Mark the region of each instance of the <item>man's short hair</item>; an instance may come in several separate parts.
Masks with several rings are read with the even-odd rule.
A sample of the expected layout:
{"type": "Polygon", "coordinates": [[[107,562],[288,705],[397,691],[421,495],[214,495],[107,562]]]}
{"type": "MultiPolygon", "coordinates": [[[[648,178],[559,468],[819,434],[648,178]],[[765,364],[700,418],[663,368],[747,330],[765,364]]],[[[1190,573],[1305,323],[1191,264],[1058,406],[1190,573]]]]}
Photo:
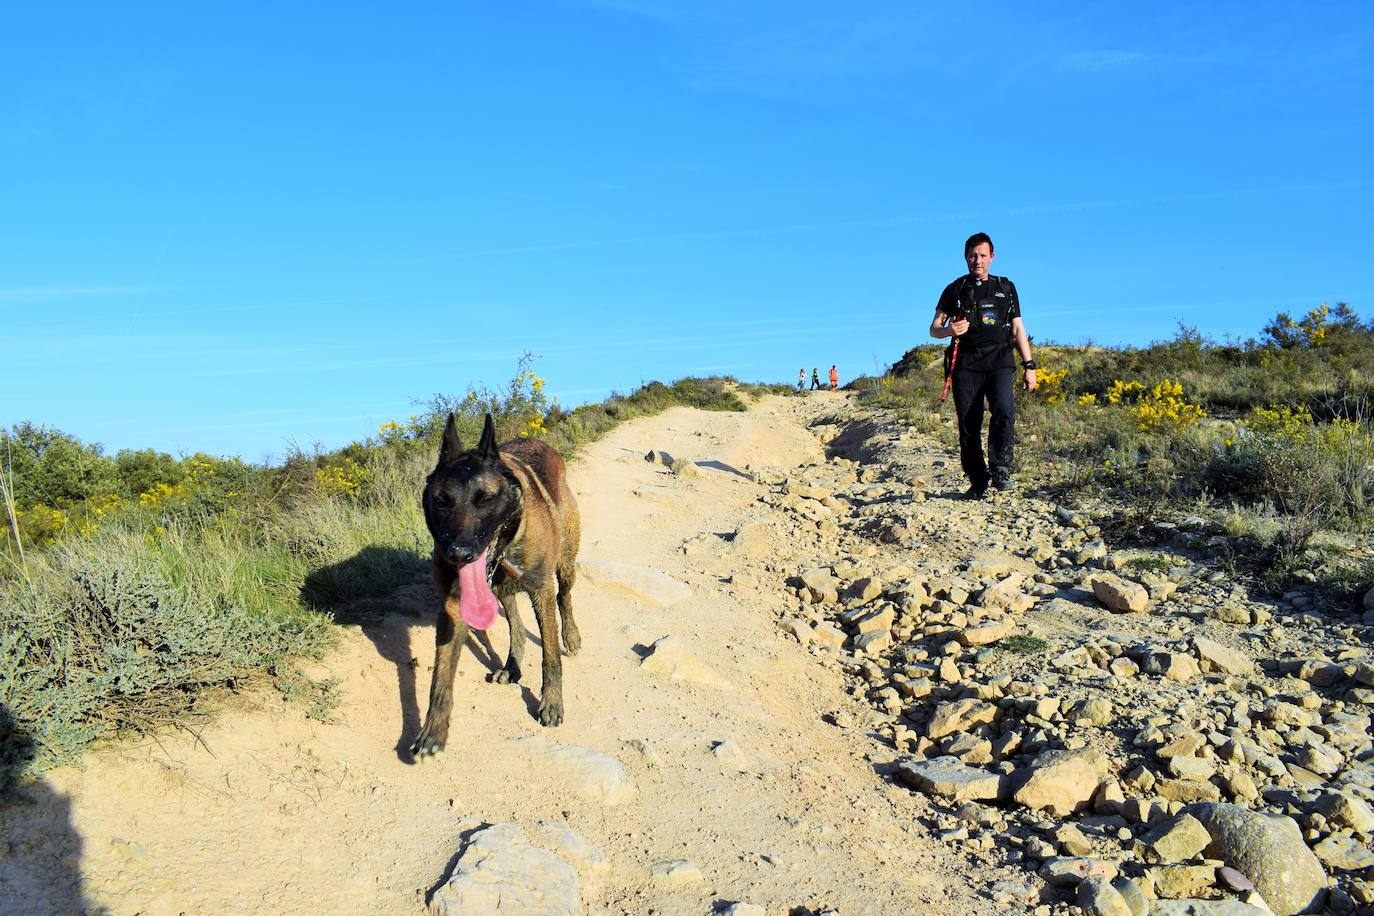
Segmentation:
{"type": "Polygon", "coordinates": [[[995,253],[995,248],[991,239],[985,232],[978,232],[968,238],[964,247],[965,256],[974,248],[983,243],[987,243],[989,247],[990,253],[995,253]]]}

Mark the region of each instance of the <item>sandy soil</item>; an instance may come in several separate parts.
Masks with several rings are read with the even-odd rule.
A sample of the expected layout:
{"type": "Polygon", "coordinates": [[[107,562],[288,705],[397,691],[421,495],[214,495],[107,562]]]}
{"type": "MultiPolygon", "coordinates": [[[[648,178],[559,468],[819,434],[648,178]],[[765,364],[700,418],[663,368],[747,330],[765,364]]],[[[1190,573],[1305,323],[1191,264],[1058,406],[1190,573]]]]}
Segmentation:
{"type": "Polygon", "coordinates": [[[404,595],[377,625],[348,629],[319,672],[340,678],[343,702],[331,725],[307,720],[299,709],[265,696],[237,703],[197,736],[181,733],[93,752],[84,769],[50,773],[26,828],[11,827],[9,854],[29,857],[34,885],[8,889],[17,911],[107,910],[114,913],[385,913],[418,911],[451,867],[465,831],[480,823],[563,821],[606,853],[609,868],[583,878],[589,912],[703,914],[737,900],[762,905],[769,912],[978,914],[996,907],[976,897],[956,855],[931,838],[918,820],[922,801],[874,772],[872,736],[826,723],[826,714],[855,707],[835,669],[821,664],[776,626],[784,571],[804,555],[730,558],[737,581],[723,581],[720,559],[701,564],[683,543],[732,531],[745,519],[776,520],[742,470],[747,466],[793,466],[823,459],[819,442],[803,425],[815,413],[843,408],[845,395],[826,392],[803,399],[766,399],[746,414],[676,410],[623,425],[574,463],[570,473],[583,516],[582,560],[618,560],[660,569],[692,587],[691,598],[667,608],[583,579],[573,593],[584,643],[580,656],[565,660],[566,723],[543,730],[531,714],[539,684],[537,646],[530,647],[523,685],[494,685],[484,679],[506,652],[506,625],[498,620],[485,645],[470,645],[459,665],[450,747],[436,761],[415,766],[404,751],[423,713],[433,649],[432,614],[404,595]],[[542,734],[562,744],[596,749],[621,760],[638,788],[634,798],[617,806],[584,800],[523,738],[542,734]],[[719,687],[666,679],[639,666],[648,646],[668,634],[679,637],[729,684],[719,687]],[[655,863],[689,858],[704,879],[673,888],[652,876],[655,863]],[[682,478],[641,458],[651,448],[698,460],[701,474],[682,478]],[[711,753],[713,743],[729,739],[741,749],[735,760],[711,753]],[[662,759],[656,767],[628,742],[650,741],[662,759]]]}

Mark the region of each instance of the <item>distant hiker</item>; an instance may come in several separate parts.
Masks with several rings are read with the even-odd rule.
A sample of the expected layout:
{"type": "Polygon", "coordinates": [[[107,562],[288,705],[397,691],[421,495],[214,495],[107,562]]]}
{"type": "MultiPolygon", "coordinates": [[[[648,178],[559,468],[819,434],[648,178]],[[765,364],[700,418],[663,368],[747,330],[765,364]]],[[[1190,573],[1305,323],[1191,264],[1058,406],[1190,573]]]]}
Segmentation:
{"type": "Polygon", "coordinates": [[[800,368],[797,383],[797,390],[800,391],[804,390],[806,374],[804,368],[800,368]]]}
{"type": "Polygon", "coordinates": [[[818,367],[813,367],[811,378],[811,386],[810,390],[816,390],[821,388],[818,371],[818,367]]]}
{"type": "Polygon", "coordinates": [[[964,496],[973,499],[981,499],[990,483],[1000,491],[1012,491],[1014,424],[1013,380],[1015,373],[1014,348],[1022,357],[1027,392],[1037,388],[1036,366],[1022,319],[1016,287],[1009,279],[988,274],[995,255],[992,241],[986,233],[978,232],[966,240],[964,254],[969,272],[948,285],[940,296],[929,332],[933,338],[956,337],[945,354],[952,379],[959,434],[962,467],[971,484],[964,496]],[[987,459],[985,463],[981,437],[985,399],[990,409],[987,459]]]}
{"type": "Polygon", "coordinates": [[[837,390],[838,380],[838,374],[836,365],[832,364],[829,371],[830,390],[833,391],[837,390]]]}

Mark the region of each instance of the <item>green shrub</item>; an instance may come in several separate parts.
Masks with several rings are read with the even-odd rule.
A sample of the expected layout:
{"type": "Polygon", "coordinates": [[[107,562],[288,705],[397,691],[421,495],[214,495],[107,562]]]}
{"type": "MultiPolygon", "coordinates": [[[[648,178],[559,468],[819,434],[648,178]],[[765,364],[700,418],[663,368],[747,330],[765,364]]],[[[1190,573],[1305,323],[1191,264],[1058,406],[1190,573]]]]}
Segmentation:
{"type": "Polygon", "coordinates": [[[204,597],[174,586],[158,573],[148,557],[121,550],[112,540],[99,558],[65,554],[31,583],[13,583],[0,599],[0,650],[9,661],[0,671],[0,705],[7,709],[16,729],[32,742],[31,768],[35,773],[59,763],[73,761],[90,742],[128,732],[147,732],[197,710],[200,698],[210,688],[231,686],[278,671],[292,655],[319,653],[331,638],[322,618],[258,614],[208,602],[204,597]]]}
{"type": "Polygon", "coordinates": [[[1034,654],[1045,651],[1051,645],[1045,640],[1037,637],[1024,635],[1014,635],[1005,638],[996,643],[997,648],[1016,654],[1034,654]]]}

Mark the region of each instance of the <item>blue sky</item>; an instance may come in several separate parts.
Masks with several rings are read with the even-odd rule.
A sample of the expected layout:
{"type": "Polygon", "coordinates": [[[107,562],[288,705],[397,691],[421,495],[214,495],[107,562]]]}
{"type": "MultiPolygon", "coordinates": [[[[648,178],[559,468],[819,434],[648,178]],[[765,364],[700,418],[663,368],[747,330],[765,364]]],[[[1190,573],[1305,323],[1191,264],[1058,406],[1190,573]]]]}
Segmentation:
{"type": "Polygon", "coordinates": [[[689,374],[728,373],[750,380],[794,380],[798,367],[839,365],[843,377],[875,372],[924,339],[937,294],[962,269],[962,239],[987,230],[999,246],[993,270],[1018,282],[1029,332],[1039,339],[1137,344],[1171,336],[1180,319],[1216,336],[1253,336],[1275,312],[1346,300],[1366,317],[1374,310],[1374,63],[1374,4],[1348,3],[770,3],[649,0],[438,4],[6,4],[0,16],[0,425],[30,418],[107,446],[269,457],[293,442],[338,447],[413,411],[412,400],[507,380],[525,349],[566,405],[689,374]]]}

